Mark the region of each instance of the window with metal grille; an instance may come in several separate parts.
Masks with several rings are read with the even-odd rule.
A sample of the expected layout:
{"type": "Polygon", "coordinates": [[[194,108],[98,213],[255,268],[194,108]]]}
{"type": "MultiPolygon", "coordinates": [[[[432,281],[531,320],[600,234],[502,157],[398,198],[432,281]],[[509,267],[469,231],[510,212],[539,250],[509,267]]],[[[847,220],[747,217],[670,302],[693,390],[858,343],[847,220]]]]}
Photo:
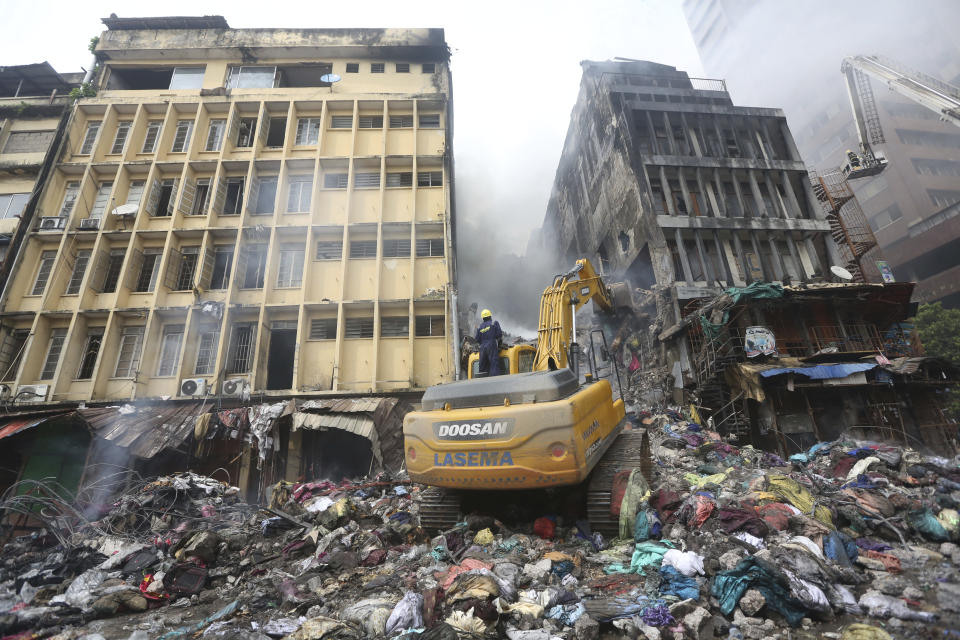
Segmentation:
{"type": "Polygon", "coordinates": [[[410,257],[411,253],[410,238],[385,238],[383,241],[383,257],[387,258],[406,257],[410,257]]]}
{"type": "Polygon", "coordinates": [[[0,218],[13,218],[21,215],[26,205],[30,198],[31,193],[16,193],[14,194],[8,194],[0,195],[0,218]]]}
{"type": "Polygon", "coordinates": [[[304,258],[304,248],[295,246],[283,246],[280,251],[277,275],[277,288],[293,288],[302,286],[302,277],[304,258]]]}
{"type": "Polygon", "coordinates": [[[184,247],[180,249],[180,263],[178,269],[175,290],[180,291],[188,291],[193,289],[196,270],[198,263],[200,247],[196,246],[184,247]]]}
{"type": "Polygon", "coordinates": [[[222,290],[228,288],[233,260],[233,247],[222,245],[215,247],[214,254],[214,262],[210,286],[211,290],[222,290]]]}
{"type": "Polygon", "coordinates": [[[317,117],[298,118],[297,129],[295,139],[295,144],[299,146],[314,145],[318,144],[321,122],[321,118],[317,117]]]}
{"type": "Polygon", "coordinates": [[[385,73],[385,63],[371,63],[371,73],[385,73]]]}
{"type": "Polygon", "coordinates": [[[226,180],[226,188],[222,213],[224,215],[238,215],[242,212],[243,196],[243,191],[245,178],[241,177],[231,177],[226,180]]]}
{"type": "Polygon", "coordinates": [[[42,252],[35,281],[31,291],[31,295],[38,296],[43,294],[47,283],[57,254],[57,250],[49,250],[42,252]]]}
{"type": "Polygon", "coordinates": [[[252,245],[247,248],[245,267],[243,274],[242,288],[249,289],[256,289],[263,288],[266,265],[267,250],[265,245],[252,245]]]}
{"type": "Polygon", "coordinates": [[[102,123],[101,121],[92,121],[87,124],[87,126],[84,137],[79,151],[79,155],[90,155],[92,152],[96,142],[102,123]]]}
{"type": "Polygon", "coordinates": [[[162,248],[149,248],[144,250],[142,258],[143,259],[134,289],[135,292],[153,292],[159,271],[162,248]]]}
{"type": "Polygon", "coordinates": [[[372,317],[365,318],[345,318],[345,338],[372,338],[374,331],[374,321],[372,317]]]}
{"type": "Polygon", "coordinates": [[[184,325],[180,324],[176,325],[168,325],[163,327],[157,373],[157,377],[168,377],[174,375],[179,358],[182,344],[184,325]]]}
{"type": "Polygon", "coordinates": [[[409,73],[410,69],[409,63],[396,63],[396,73],[409,73]]]}
{"type": "Polygon", "coordinates": [[[252,146],[258,118],[254,117],[240,118],[238,129],[236,148],[247,148],[252,146]]]}
{"type": "Polygon", "coordinates": [[[408,187],[412,186],[412,172],[387,172],[386,185],[388,187],[408,187]]]}
{"type": "Polygon", "coordinates": [[[0,380],[9,381],[15,380],[19,370],[25,348],[26,342],[30,334],[30,329],[16,329],[5,337],[0,355],[0,380]]]}
{"type": "Polygon", "coordinates": [[[415,321],[415,335],[418,337],[433,337],[445,335],[445,318],[441,315],[431,315],[429,316],[416,316],[415,321]]]}
{"type": "Polygon", "coordinates": [[[359,63],[346,63],[346,73],[359,73],[359,63]]]}
{"type": "Polygon", "coordinates": [[[156,208],[151,214],[156,217],[168,217],[172,215],[173,206],[171,200],[173,198],[176,179],[165,179],[160,182],[156,208]]]}
{"type": "Polygon", "coordinates": [[[248,373],[250,369],[253,357],[254,346],[255,328],[254,324],[242,324],[232,326],[231,339],[227,369],[228,374],[248,373]]]}
{"type": "Polygon", "coordinates": [[[108,257],[102,289],[103,293],[110,293],[115,292],[118,282],[126,251],[122,249],[115,249],[110,252],[108,257]]]}
{"type": "Polygon", "coordinates": [[[399,317],[388,316],[386,317],[381,317],[381,337],[409,337],[409,318],[405,316],[399,317]]]}
{"type": "Polygon", "coordinates": [[[354,174],[354,188],[375,188],[380,186],[380,172],[360,172],[354,174]]]}
{"type": "Polygon", "coordinates": [[[219,328],[209,328],[201,330],[194,375],[209,375],[214,373],[217,346],[219,341],[219,328]]]}
{"type": "Polygon", "coordinates": [[[440,128],[440,114],[421,114],[419,117],[419,128],[440,128]]]}
{"type": "Polygon", "coordinates": [[[205,145],[205,151],[221,151],[223,139],[225,133],[226,119],[214,119],[209,122],[207,139],[205,145]]]}
{"type": "Polygon", "coordinates": [[[375,258],[377,251],[377,240],[352,240],[350,243],[350,258],[375,258]]]}
{"type": "Polygon", "coordinates": [[[99,185],[89,217],[94,218],[101,218],[105,212],[113,186],[113,181],[108,182],[104,182],[99,185]]]}
{"type": "Polygon", "coordinates": [[[342,241],[318,241],[316,247],[316,260],[340,260],[342,257],[342,253],[343,245],[342,241]]]}
{"type": "Polygon", "coordinates": [[[78,294],[91,256],[91,250],[80,250],[75,258],[73,271],[65,292],[68,295],[74,295],[78,294]]]}
{"type": "Polygon", "coordinates": [[[417,172],[417,183],[418,187],[440,187],[443,183],[443,176],[442,171],[431,171],[427,172],[417,172]]]}
{"type": "Polygon", "coordinates": [[[103,341],[104,327],[92,327],[88,329],[86,342],[81,359],[81,363],[77,373],[77,380],[84,380],[92,378],[96,362],[103,341]]]}
{"type": "Polygon", "coordinates": [[[337,327],[337,318],[316,318],[311,320],[309,340],[332,340],[336,339],[337,327]]]}
{"type": "Polygon", "coordinates": [[[286,213],[309,212],[311,207],[311,198],[313,182],[312,176],[291,176],[288,188],[288,193],[286,213]]]}
{"type": "MultiPolygon", "coordinates": [[[[69,216],[73,211],[79,192],[79,181],[71,181],[66,184],[64,196],[58,215],[62,217],[69,216]]],[[[26,199],[23,203],[26,204],[26,199]]]]}
{"type": "Polygon", "coordinates": [[[175,153],[180,152],[186,152],[192,135],[193,124],[193,120],[178,120],[171,151],[175,153]]]}
{"type": "Polygon", "coordinates": [[[336,129],[352,129],[352,115],[335,115],[331,117],[331,128],[336,129]]]}
{"type": "Polygon", "coordinates": [[[422,73],[428,74],[427,73],[431,74],[435,72],[435,63],[422,63],[422,73]]]}
{"type": "Polygon", "coordinates": [[[416,239],[416,257],[442,257],[444,254],[444,240],[441,238],[428,238],[424,239],[416,239]]]}
{"type": "Polygon", "coordinates": [[[257,197],[253,214],[273,214],[275,207],[276,195],[278,183],[278,178],[274,176],[272,177],[264,177],[260,179],[257,189],[257,197]]]}
{"type": "Polygon", "coordinates": [[[348,173],[336,173],[334,174],[325,174],[324,179],[324,188],[343,189],[347,188],[348,184],[348,173]]]}
{"type": "Polygon", "coordinates": [[[65,340],[67,332],[67,328],[55,328],[51,332],[48,344],[47,352],[44,360],[44,364],[38,379],[45,380],[53,379],[58,364],[65,340]]]}
{"type": "Polygon", "coordinates": [[[114,377],[121,378],[126,378],[133,377],[136,373],[139,367],[144,331],[144,327],[140,326],[124,327],[122,331],[117,363],[115,370],[114,377]]]}
{"type": "Polygon", "coordinates": [[[111,149],[111,154],[122,154],[133,122],[127,121],[122,121],[118,122],[116,134],[111,149]]]}
{"type": "Polygon", "coordinates": [[[205,215],[207,210],[210,192],[210,178],[197,179],[193,204],[191,208],[190,215],[205,215]]]}
{"type": "Polygon", "coordinates": [[[156,150],[156,146],[159,139],[162,124],[162,120],[153,120],[148,122],[145,133],[144,140],[141,151],[143,153],[152,153],[156,150]]]}
{"type": "Polygon", "coordinates": [[[358,128],[363,129],[381,129],[383,126],[383,115],[368,115],[366,116],[362,115],[358,117],[358,128]]]}
{"type": "Polygon", "coordinates": [[[55,131],[44,131],[14,131],[10,133],[3,148],[3,153],[7,154],[44,152],[50,145],[54,137],[55,131]]]}
{"type": "Polygon", "coordinates": [[[390,116],[389,123],[390,128],[394,129],[397,128],[413,128],[413,115],[399,115],[397,116],[390,116]]]}

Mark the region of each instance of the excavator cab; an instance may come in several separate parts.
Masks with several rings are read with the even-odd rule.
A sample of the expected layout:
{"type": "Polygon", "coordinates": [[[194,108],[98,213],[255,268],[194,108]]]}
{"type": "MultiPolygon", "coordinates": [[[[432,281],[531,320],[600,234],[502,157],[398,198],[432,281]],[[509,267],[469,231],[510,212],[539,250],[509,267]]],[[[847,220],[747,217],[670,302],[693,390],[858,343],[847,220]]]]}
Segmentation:
{"type": "MultiPolygon", "coordinates": [[[[536,351],[535,347],[525,344],[521,344],[501,349],[499,353],[501,371],[505,374],[512,374],[529,372],[533,370],[533,364],[536,351]]],[[[479,370],[479,353],[474,353],[469,356],[468,363],[468,379],[482,377],[479,370]]]]}

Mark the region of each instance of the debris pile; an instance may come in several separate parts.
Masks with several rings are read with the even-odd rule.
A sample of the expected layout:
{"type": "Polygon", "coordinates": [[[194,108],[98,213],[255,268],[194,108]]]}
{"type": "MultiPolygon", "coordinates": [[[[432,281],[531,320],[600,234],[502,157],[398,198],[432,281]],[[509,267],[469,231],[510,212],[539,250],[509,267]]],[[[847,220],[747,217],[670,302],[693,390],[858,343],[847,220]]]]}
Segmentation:
{"type": "MultiPolygon", "coordinates": [[[[619,537],[605,540],[585,522],[550,513],[522,522],[500,521],[495,514],[468,514],[456,528],[438,534],[419,527],[422,487],[385,473],[359,481],[278,483],[267,506],[245,504],[237,487],[188,472],[130,485],[97,517],[86,520],[75,510],[62,509],[52,518],[51,503],[36,502],[42,529],[6,542],[0,557],[0,637],[111,640],[200,637],[242,640],[400,637],[434,639],[505,637],[517,640],[629,638],[839,638],[843,640],[956,636],[960,627],[959,462],[894,446],[845,440],[820,443],[786,460],[768,452],[730,445],[686,415],[671,409],[664,414],[638,413],[633,420],[651,433],[656,464],[649,482],[637,469],[617,480],[611,513],[619,517],[619,537]]],[[[2,506],[29,513],[28,500],[8,494],[2,506]]]]}

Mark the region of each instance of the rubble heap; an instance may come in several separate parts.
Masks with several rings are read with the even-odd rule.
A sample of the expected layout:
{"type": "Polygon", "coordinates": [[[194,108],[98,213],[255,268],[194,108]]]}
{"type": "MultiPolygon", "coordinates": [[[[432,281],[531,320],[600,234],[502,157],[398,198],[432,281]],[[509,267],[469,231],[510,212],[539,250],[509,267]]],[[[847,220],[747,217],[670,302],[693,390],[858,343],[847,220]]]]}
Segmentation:
{"type": "MultiPolygon", "coordinates": [[[[434,535],[418,526],[421,487],[385,474],[359,481],[279,483],[265,508],[243,503],[237,487],[189,472],[131,485],[98,519],[87,521],[76,511],[45,512],[43,530],[8,541],[0,557],[0,637],[106,640],[202,637],[240,640],[402,637],[432,639],[507,637],[516,640],[630,638],[837,638],[855,640],[954,636],[960,622],[960,549],[958,545],[959,462],[898,447],[843,439],[819,444],[787,460],[749,447],[736,448],[686,415],[674,411],[633,415],[634,428],[649,429],[657,464],[648,482],[637,469],[615,478],[613,514],[619,516],[620,536],[612,541],[590,531],[587,524],[547,513],[530,522],[502,522],[488,515],[470,515],[454,529],[434,535]]],[[[22,496],[3,502],[25,512],[22,496]]]]}

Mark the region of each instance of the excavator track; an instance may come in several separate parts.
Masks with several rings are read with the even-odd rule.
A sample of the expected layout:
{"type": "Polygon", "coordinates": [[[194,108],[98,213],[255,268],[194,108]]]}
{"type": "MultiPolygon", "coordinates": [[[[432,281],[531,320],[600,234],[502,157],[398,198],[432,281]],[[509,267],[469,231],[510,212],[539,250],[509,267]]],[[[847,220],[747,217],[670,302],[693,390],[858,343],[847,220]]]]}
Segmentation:
{"type": "Polygon", "coordinates": [[[459,491],[438,487],[429,487],[422,492],[420,507],[420,526],[428,532],[445,531],[453,528],[456,523],[460,521],[461,495],[459,491]]]}
{"type": "Polygon", "coordinates": [[[648,432],[644,429],[635,429],[622,432],[597,464],[588,480],[587,499],[587,514],[592,531],[600,533],[609,538],[616,537],[619,531],[619,517],[611,514],[610,506],[613,479],[617,472],[639,468],[649,483],[652,478],[652,461],[648,432]]]}

